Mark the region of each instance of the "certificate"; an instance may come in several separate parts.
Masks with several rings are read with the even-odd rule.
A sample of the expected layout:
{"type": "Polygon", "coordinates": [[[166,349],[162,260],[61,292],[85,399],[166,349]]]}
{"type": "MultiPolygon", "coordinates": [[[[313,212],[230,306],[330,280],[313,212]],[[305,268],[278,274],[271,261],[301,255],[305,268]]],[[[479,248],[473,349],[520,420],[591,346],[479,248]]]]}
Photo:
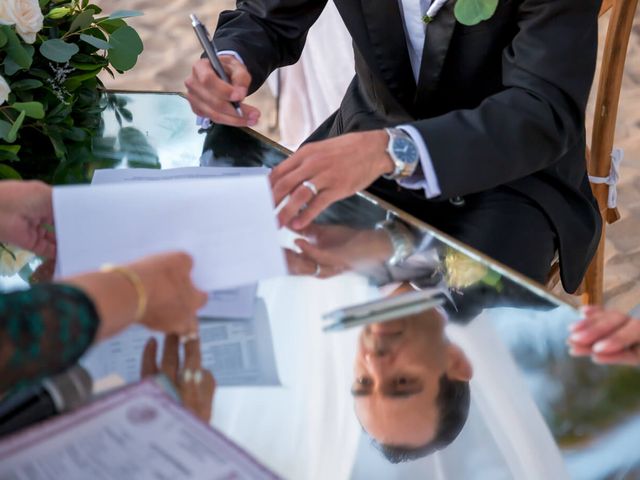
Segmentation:
{"type": "Polygon", "coordinates": [[[250,455],[223,435],[199,420],[169,397],[153,380],[147,380],[105,397],[79,410],[25,430],[0,442],[0,480],[152,480],[165,479],[180,480],[275,479],[279,477],[263,466],[250,455]]]}

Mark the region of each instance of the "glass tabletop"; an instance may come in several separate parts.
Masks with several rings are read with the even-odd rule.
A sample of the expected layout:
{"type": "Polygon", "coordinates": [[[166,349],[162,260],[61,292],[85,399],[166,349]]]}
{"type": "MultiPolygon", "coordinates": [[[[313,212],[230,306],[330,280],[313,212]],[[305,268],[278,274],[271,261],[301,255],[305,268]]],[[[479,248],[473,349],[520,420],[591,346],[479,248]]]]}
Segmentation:
{"type": "MultiPolygon", "coordinates": [[[[590,360],[570,358],[565,344],[569,326],[580,314],[542,287],[367,193],[334,204],[302,235],[289,231],[280,232],[290,274],[223,295],[248,295],[255,300],[246,318],[202,318],[203,363],[218,379],[212,424],[285,478],[323,479],[432,478],[471,479],[583,479],[640,478],[640,455],[632,439],[640,437],[640,371],[627,367],[594,365],[590,360]],[[301,250],[300,238],[308,241],[301,250]]],[[[186,99],[176,94],[110,92],[99,137],[94,139],[92,168],[258,167],[273,167],[289,154],[284,148],[252,131],[221,126],[199,131],[186,99]]],[[[115,371],[128,381],[137,380],[141,350],[149,332],[133,329],[91,351],[83,360],[96,379],[115,371]]],[[[21,284],[16,278],[4,281],[4,286],[21,284]]]]}

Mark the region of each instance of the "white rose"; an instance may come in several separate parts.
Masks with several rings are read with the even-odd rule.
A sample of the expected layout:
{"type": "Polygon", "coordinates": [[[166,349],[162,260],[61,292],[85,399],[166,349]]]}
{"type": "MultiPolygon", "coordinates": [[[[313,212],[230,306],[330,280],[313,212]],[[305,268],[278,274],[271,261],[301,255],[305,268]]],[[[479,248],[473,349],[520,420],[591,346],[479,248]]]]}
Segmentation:
{"type": "Polygon", "coordinates": [[[34,253],[15,247],[8,245],[0,246],[0,276],[13,276],[22,270],[30,261],[36,257],[34,253]]]}
{"type": "Polygon", "coordinates": [[[4,104],[8,99],[9,95],[11,91],[10,87],[6,80],[0,75],[0,105],[4,104]]]}
{"type": "Polygon", "coordinates": [[[15,24],[16,31],[26,43],[31,44],[35,42],[37,33],[43,28],[44,17],[40,8],[38,0],[0,0],[0,21],[6,24],[15,24]]]}

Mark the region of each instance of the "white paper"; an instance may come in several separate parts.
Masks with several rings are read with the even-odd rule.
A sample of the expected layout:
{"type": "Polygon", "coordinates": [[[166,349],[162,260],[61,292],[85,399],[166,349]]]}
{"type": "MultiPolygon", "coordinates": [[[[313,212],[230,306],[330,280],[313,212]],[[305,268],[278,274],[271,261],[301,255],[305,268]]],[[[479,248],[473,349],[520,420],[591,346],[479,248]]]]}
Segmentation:
{"type": "MultiPolygon", "coordinates": [[[[280,386],[269,319],[264,301],[257,298],[253,318],[245,320],[200,320],[200,331],[202,361],[203,367],[211,371],[219,386],[280,386]]],[[[140,380],[141,357],[144,346],[149,338],[155,337],[159,344],[158,355],[162,352],[163,335],[151,331],[141,326],[134,326],[112,339],[102,342],[91,349],[80,361],[95,380],[116,374],[129,383],[140,380]]]]}
{"type": "Polygon", "coordinates": [[[133,181],[145,181],[164,180],[187,179],[209,177],[241,176],[252,175],[267,175],[270,170],[265,167],[180,167],[182,168],[162,169],[144,169],[140,168],[124,169],[103,169],[95,170],[91,183],[95,185],[99,184],[114,183],[133,181]]]}
{"type": "Polygon", "coordinates": [[[187,179],[157,182],[132,182],[85,186],[54,187],[53,201],[58,253],[59,272],[62,277],[99,269],[105,263],[125,264],[151,254],[178,250],[190,253],[194,260],[193,280],[198,287],[206,291],[232,288],[251,284],[263,279],[284,275],[286,271],[283,254],[279,245],[277,227],[267,176],[248,176],[187,179]]]}
{"type": "MultiPolygon", "coordinates": [[[[266,175],[270,171],[265,167],[184,167],[160,170],[135,168],[129,169],[100,169],[95,171],[92,180],[92,185],[101,184],[137,181],[139,182],[210,177],[249,175],[266,175]]],[[[248,286],[209,293],[209,299],[207,303],[198,313],[203,317],[250,318],[253,314],[256,284],[248,286]]]]}
{"type": "Polygon", "coordinates": [[[115,393],[73,413],[39,425],[0,443],[0,479],[5,480],[156,480],[162,478],[177,480],[209,479],[213,480],[234,479],[260,480],[279,478],[220,433],[201,422],[170,399],[154,383],[145,382],[115,393]]]}
{"type": "Polygon", "coordinates": [[[254,316],[255,309],[257,284],[253,284],[248,286],[225,290],[219,290],[209,293],[207,304],[198,312],[198,316],[207,318],[240,319],[248,319],[254,316]]]}

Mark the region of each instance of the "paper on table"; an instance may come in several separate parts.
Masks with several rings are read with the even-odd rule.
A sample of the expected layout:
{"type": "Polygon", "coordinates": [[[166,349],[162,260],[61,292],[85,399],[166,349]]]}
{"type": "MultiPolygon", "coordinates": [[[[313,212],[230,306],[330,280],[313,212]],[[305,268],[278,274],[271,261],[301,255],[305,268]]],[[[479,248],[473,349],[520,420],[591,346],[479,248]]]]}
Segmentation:
{"type": "Polygon", "coordinates": [[[114,393],[72,413],[41,424],[0,442],[0,478],[10,480],[84,480],[88,479],[117,480],[125,479],[150,480],[169,478],[176,480],[211,479],[263,480],[280,478],[223,435],[200,421],[172,400],[153,381],[146,381],[114,393]]]}
{"type": "MultiPolygon", "coordinates": [[[[219,386],[275,386],[280,385],[267,309],[263,299],[257,298],[254,317],[247,320],[205,320],[200,322],[200,336],[203,367],[212,372],[219,386]]],[[[162,351],[163,336],[140,326],[130,328],[121,334],[94,347],[80,360],[82,364],[96,380],[115,373],[129,383],[139,380],[143,347],[149,338],[155,337],[159,344],[158,352],[162,351]]]]}
{"type": "Polygon", "coordinates": [[[180,167],[182,168],[162,169],[100,169],[95,171],[92,180],[92,184],[118,183],[128,181],[146,181],[183,179],[209,177],[238,176],[255,175],[268,175],[269,169],[265,167],[180,167]]]}
{"type": "MultiPolygon", "coordinates": [[[[269,169],[262,167],[186,167],[180,168],[157,170],[159,169],[101,169],[95,171],[92,180],[92,184],[119,183],[119,182],[168,180],[209,177],[267,174],[269,169]]],[[[205,317],[250,318],[253,314],[254,303],[257,284],[209,293],[208,303],[199,311],[199,315],[205,317]]]]}
{"type": "Polygon", "coordinates": [[[252,284],[259,280],[282,275],[286,272],[283,254],[279,245],[277,228],[270,189],[266,175],[181,179],[159,182],[133,182],[86,186],[54,187],[53,201],[58,249],[57,257],[60,276],[68,276],[97,269],[105,263],[127,263],[151,254],[179,250],[191,254],[194,260],[193,278],[196,285],[206,291],[231,288],[252,284]]]}

